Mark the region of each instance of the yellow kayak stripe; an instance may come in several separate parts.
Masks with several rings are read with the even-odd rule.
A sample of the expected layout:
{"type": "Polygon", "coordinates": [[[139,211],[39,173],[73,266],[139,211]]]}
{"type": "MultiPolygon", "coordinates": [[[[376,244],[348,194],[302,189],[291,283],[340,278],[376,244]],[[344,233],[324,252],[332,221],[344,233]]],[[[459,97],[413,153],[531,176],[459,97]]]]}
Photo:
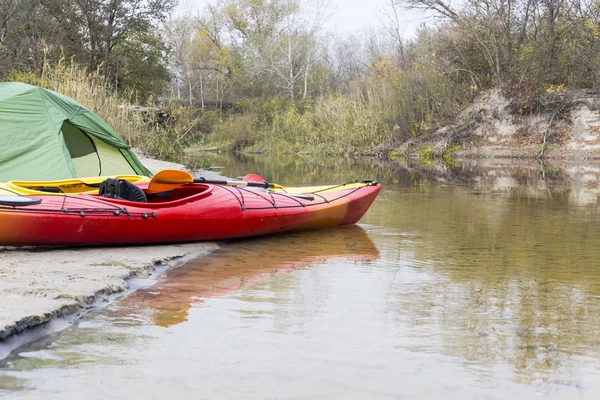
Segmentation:
{"type": "Polygon", "coordinates": [[[0,183],[0,189],[4,192],[14,192],[24,195],[56,195],[89,193],[92,194],[98,193],[98,187],[94,186],[99,184],[109,178],[115,178],[124,179],[132,183],[144,182],[150,179],[146,177],[133,175],[124,175],[120,176],[108,176],[100,177],[78,178],[64,180],[46,181],[11,181],[4,183],[0,183]],[[55,193],[37,190],[35,189],[42,187],[51,187],[60,189],[61,193],[55,193]]]}

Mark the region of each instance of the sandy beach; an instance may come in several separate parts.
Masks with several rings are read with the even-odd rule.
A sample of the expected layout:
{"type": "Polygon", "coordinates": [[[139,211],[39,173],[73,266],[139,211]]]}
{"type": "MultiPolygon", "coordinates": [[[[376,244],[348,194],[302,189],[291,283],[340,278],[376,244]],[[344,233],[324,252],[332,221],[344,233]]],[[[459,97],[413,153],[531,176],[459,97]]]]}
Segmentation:
{"type": "MultiPolygon", "coordinates": [[[[76,314],[111,295],[128,289],[128,279],[135,277],[146,277],[153,273],[158,266],[174,266],[184,258],[196,257],[210,252],[217,248],[216,243],[191,243],[175,245],[120,247],[56,248],[0,248],[0,344],[7,338],[60,317],[76,314]]],[[[156,160],[137,154],[146,167],[154,172],[164,169],[184,169],[183,165],[156,160]]]]}

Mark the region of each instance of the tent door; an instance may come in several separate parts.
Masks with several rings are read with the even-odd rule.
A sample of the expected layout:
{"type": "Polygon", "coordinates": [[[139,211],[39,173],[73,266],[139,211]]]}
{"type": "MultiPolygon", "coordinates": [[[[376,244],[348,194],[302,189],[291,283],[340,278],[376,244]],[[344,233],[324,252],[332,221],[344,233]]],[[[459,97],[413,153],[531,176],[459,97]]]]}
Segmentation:
{"type": "Polygon", "coordinates": [[[62,126],[61,129],[63,135],[64,141],[71,156],[71,160],[77,176],[82,177],[100,176],[101,172],[101,161],[95,145],[91,138],[82,131],[68,122],[65,121],[62,126]]]}
{"type": "Polygon", "coordinates": [[[138,175],[118,148],[114,147],[91,135],[89,135],[65,120],[61,128],[66,146],[67,146],[77,177],[128,175],[138,175]]]}

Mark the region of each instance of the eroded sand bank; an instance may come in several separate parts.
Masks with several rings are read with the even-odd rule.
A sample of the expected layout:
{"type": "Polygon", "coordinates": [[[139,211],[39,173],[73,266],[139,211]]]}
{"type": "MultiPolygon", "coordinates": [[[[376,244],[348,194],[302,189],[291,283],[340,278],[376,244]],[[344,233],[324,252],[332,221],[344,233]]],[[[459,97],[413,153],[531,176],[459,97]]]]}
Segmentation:
{"type": "MultiPolygon", "coordinates": [[[[189,244],[150,246],[118,247],[64,248],[31,248],[25,249],[0,247],[0,342],[8,337],[61,316],[75,313],[90,306],[98,300],[111,294],[127,290],[127,278],[149,275],[158,265],[172,265],[185,256],[190,257],[206,254],[218,246],[214,243],[193,243],[189,244]]],[[[140,157],[145,166],[154,172],[163,169],[184,169],[183,165],[155,160],[145,157],[140,157]]]]}

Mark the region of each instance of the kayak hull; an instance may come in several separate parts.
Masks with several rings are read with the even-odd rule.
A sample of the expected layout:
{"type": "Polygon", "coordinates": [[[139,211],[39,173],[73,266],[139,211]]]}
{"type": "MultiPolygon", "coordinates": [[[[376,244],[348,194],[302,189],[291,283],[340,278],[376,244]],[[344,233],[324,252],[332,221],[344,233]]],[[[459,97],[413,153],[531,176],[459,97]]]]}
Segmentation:
{"type": "Polygon", "coordinates": [[[380,190],[380,186],[371,184],[354,184],[318,191],[313,201],[298,198],[286,193],[259,192],[238,188],[196,184],[183,186],[167,200],[159,199],[155,202],[139,203],[122,200],[107,199],[88,194],[73,196],[28,196],[42,200],[40,204],[26,207],[0,206],[0,245],[20,246],[25,245],[111,245],[172,243],[227,239],[270,234],[296,230],[317,229],[340,225],[354,224],[363,216],[375,199],[380,190]]]}

